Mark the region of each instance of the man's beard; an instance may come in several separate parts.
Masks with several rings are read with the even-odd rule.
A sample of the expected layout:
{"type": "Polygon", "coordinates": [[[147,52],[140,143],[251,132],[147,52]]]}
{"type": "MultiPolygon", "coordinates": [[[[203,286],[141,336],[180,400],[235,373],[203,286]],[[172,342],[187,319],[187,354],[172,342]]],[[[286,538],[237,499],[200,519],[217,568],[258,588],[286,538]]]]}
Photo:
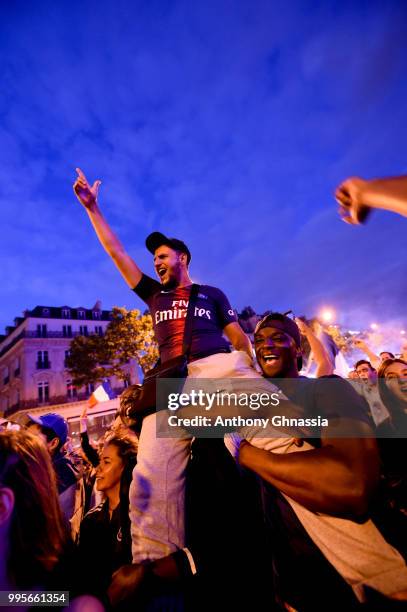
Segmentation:
{"type": "Polygon", "coordinates": [[[174,266],[173,270],[167,282],[163,283],[163,286],[165,290],[172,290],[178,287],[178,286],[180,282],[181,275],[180,271],[181,269],[179,264],[175,265],[177,266],[174,266]]]}
{"type": "Polygon", "coordinates": [[[164,283],[163,284],[164,289],[167,290],[171,290],[176,289],[179,283],[178,279],[174,277],[170,277],[168,281],[164,283]]]}

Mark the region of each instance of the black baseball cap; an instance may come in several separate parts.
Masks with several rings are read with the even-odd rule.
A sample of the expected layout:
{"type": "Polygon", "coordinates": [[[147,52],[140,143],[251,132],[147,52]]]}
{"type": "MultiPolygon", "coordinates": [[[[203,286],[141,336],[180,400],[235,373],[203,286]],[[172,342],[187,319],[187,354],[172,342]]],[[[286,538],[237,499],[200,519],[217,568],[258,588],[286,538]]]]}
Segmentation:
{"type": "MultiPolygon", "coordinates": [[[[272,327],[283,331],[293,339],[298,349],[301,349],[301,335],[298,327],[294,320],[281,313],[270,313],[261,319],[256,326],[254,333],[255,336],[261,328],[268,327],[272,327]]],[[[297,364],[299,372],[302,368],[302,358],[300,355],[297,359],[297,364]]]]}
{"type": "Polygon", "coordinates": [[[174,238],[169,238],[160,232],[152,232],[146,239],[146,247],[153,255],[158,247],[165,245],[173,249],[181,252],[187,254],[187,264],[189,265],[191,258],[191,254],[189,249],[186,244],[182,241],[178,239],[174,238]]]}

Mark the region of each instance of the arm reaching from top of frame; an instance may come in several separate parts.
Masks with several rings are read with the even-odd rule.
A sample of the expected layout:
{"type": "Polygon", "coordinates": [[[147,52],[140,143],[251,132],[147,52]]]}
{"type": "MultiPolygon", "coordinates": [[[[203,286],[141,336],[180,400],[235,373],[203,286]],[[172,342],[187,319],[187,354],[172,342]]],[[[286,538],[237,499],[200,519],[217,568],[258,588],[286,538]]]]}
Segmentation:
{"type": "Polygon", "coordinates": [[[140,281],[142,276],[142,272],[133,260],[127,253],[122,244],[109,225],[101,213],[98,202],[98,194],[101,181],[97,179],[91,187],[83,173],[79,168],[76,168],[78,176],[73,186],[74,192],[79,201],[84,207],[89,217],[93,227],[104,249],[112,259],[127,283],[132,289],[137,286],[140,281]]]}
{"type": "Polygon", "coordinates": [[[391,211],[407,217],[407,176],[396,176],[369,180],[365,180],[358,177],[349,178],[340,184],[335,191],[335,197],[339,204],[339,214],[345,222],[352,224],[359,224],[364,222],[369,215],[372,209],[376,208],[391,211]]]}

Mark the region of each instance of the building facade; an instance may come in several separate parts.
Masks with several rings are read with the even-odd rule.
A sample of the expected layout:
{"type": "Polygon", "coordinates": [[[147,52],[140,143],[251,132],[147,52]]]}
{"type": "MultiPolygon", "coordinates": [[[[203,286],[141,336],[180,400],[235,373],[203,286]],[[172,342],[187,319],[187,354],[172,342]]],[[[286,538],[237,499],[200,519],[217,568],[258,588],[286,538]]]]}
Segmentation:
{"type": "MultiPolygon", "coordinates": [[[[24,316],[15,318],[14,325],[6,328],[6,334],[0,337],[0,415],[8,416],[22,410],[62,404],[86,399],[94,390],[92,384],[78,390],[74,387],[65,363],[72,339],[78,335],[86,336],[94,334],[103,335],[111,319],[110,311],[102,310],[98,301],[92,309],[85,308],[37,306],[33,310],[24,312],[24,316]]],[[[137,383],[139,379],[136,361],[132,361],[128,364],[131,383],[137,383]]],[[[119,394],[124,387],[124,382],[112,377],[109,383],[119,394]]]]}

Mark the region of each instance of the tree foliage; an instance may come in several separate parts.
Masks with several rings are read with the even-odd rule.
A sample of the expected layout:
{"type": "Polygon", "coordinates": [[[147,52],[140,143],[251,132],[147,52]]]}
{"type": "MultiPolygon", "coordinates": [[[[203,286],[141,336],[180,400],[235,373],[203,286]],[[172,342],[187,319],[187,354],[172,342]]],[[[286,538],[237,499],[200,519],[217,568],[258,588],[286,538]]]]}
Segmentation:
{"type": "Polygon", "coordinates": [[[77,387],[83,386],[89,383],[95,383],[103,380],[104,368],[98,364],[103,361],[102,354],[103,347],[102,342],[102,337],[97,335],[87,337],[82,336],[75,337],[72,341],[70,347],[70,352],[65,361],[67,369],[71,375],[73,384],[77,387]]]}
{"type": "Polygon", "coordinates": [[[158,358],[158,349],[154,337],[151,315],[142,313],[138,310],[128,310],[122,307],[114,307],[112,311],[112,319],[107,327],[104,335],[79,336],[73,339],[70,346],[70,353],[66,361],[67,368],[71,375],[73,383],[77,388],[90,383],[96,383],[111,376],[115,376],[122,380],[129,380],[129,372],[128,365],[131,360],[137,360],[144,373],[153,366],[158,358]]]}

